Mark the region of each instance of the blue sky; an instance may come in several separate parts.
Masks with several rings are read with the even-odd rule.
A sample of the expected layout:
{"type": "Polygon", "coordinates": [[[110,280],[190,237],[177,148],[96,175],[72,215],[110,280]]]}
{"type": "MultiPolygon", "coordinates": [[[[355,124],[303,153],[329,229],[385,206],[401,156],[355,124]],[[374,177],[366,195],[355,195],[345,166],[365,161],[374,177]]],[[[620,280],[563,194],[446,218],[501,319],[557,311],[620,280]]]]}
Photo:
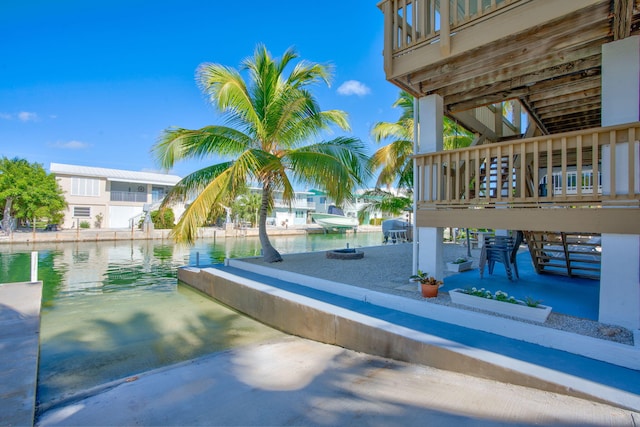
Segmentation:
{"type": "MultiPolygon", "coordinates": [[[[164,129],[172,126],[195,128],[222,122],[220,116],[207,102],[195,84],[195,70],[203,61],[238,67],[243,59],[252,55],[258,42],[265,44],[272,54],[279,57],[289,47],[295,47],[301,59],[334,65],[334,75],[331,87],[319,85],[312,88],[322,109],[340,109],[349,113],[352,134],[366,142],[372,153],[377,147],[370,137],[371,126],[378,121],[396,121],[401,112],[391,107],[400,90],[385,80],[382,65],[382,38],[383,16],[376,6],[377,0],[272,1],[132,0],[1,0],[0,5],[0,156],[24,158],[48,166],[52,162],[142,171],[159,170],[149,150],[164,129]]],[[[171,172],[182,176],[221,159],[203,161],[179,163],[171,172]]]]}

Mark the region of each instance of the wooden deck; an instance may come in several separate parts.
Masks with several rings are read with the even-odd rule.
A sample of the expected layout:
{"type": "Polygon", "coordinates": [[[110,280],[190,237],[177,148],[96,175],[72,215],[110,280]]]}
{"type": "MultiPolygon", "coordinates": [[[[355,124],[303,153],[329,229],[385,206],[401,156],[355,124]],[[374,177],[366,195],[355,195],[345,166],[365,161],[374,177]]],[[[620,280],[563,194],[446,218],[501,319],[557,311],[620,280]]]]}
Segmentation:
{"type": "MultiPolygon", "coordinates": [[[[550,134],[598,127],[601,123],[601,48],[603,44],[639,33],[640,8],[637,0],[456,0],[452,1],[424,0],[383,0],[377,6],[383,11],[385,24],[384,67],[388,80],[417,97],[438,93],[444,98],[445,113],[472,131],[481,133],[488,123],[478,119],[472,109],[515,99],[536,125],[537,134],[550,134]]],[[[502,137],[499,126],[497,136],[502,137]]]]}
{"type": "Polygon", "coordinates": [[[416,218],[418,226],[425,226],[527,230],[563,230],[569,232],[640,234],[640,155],[639,150],[640,122],[628,125],[611,127],[469,147],[464,149],[416,155],[416,181],[415,196],[417,209],[416,218]]]}

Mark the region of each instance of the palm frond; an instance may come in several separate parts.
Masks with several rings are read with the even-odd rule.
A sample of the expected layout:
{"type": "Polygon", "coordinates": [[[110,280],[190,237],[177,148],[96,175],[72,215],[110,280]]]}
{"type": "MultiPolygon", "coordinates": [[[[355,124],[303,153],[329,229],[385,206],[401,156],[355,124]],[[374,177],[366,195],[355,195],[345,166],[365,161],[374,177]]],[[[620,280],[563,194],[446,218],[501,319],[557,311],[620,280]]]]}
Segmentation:
{"type": "Polygon", "coordinates": [[[248,148],[251,144],[251,138],[240,131],[224,126],[209,126],[199,129],[193,130],[178,128],[172,128],[164,131],[159,140],[152,148],[151,153],[159,162],[163,168],[170,169],[177,161],[193,158],[205,158],[214,154],[221,156],[234,156],[248,148]]]}
{"type": "Polygon", "coordinates": [[[251,96],[245,82],[239,72],[233,68],[211,63],[204,63],[199,66],[196,72],[196,77],[198,84],[201,89],[209,98],[212,104],[217,107],[219,111],[223,112],[229,124],[236,125],[245,130],[255,127],[259,127],[260,120],[254,108],[251,96]]]}
{"type": "Polygon", "coordinates": [[[340,203],[350,197],[355,187],[363,184],[370,176],[370,172],[367,166],[367,158],[364,144],[358,138],[339,137],[332,140],[304,146],[286,153],[286,158],[295,180],[324,188],[328,195],[338,203],[340,203]]]}
{"type": "Polygon", "coordinates": [[[227,191],[230,186],[231,169],[227,168],[213,179],[205,186],[200,191],[189,205],[172,231],[171,236],[175,241],[184,243],[193,244],[197,236],[197,230],[206,220],[213,209],[221,209],[221,204],[228,203],[229,197],[231,193],[227,191]]]}
{"type": "Polygon", "coordinates": [[[413,140],[413,130],[408,128],[407,123],[395,122],[397,123],[379,122],[373,126],[371,133],[377,144],[384,140],[389,139],[409,140],[413,140]]]}
{"type": "Polygon", "coordinates": [[[361,212],[370,212],[379,211],[385,214],[389,214],[395,216],[400,215],[408,210],[412,208],[413,201],[411,197],[391,193],[391,192],[376,188],[377,189],[365,191],[360,197],[367,199],[368,203],[361,209],[361,212]]]}

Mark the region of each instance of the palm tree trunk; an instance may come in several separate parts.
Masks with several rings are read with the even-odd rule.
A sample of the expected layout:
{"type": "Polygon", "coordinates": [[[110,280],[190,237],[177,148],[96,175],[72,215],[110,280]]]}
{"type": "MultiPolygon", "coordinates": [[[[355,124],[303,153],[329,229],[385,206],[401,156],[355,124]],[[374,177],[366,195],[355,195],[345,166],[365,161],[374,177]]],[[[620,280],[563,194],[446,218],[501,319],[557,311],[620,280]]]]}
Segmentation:
{"type": "Polygon", "coordinates": [[[263,184],[262,199],[259,217],[259,237],[263,254],[263,261],[271,263],[276,262],[280,262],[283,260],[279,252],[271,245],[266,229],[266,220],[268,212],[270,187],[269,184],[263,184]]]}

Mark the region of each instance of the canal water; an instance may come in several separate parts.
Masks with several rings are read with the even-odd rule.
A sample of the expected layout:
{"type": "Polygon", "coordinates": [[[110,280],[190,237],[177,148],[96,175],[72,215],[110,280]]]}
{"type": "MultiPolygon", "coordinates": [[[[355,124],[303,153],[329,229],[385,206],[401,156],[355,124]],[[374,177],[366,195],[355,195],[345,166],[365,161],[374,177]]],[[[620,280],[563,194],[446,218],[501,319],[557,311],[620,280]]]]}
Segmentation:
{"type": "MultiPolygon", "coordinates": [[[[38,279],[44,282],[41,320],[40,357],[37,398],[39,404],[46,405],[83,390],[138,373],[234,347],[278,337],[281,333],[246,317],[177,282],[177,268],[186,265],[222,263],[224,259],[260,255],[260,244],[256,237],[211,240],[200,240],[192,247],[158,241],[90,242],[28,245],[0,245],[0,283],[30,280],[30,251],[38,251],[39,263],[38,279]]],[[[283,236],[271,236],[272,243],[282,254],[352,247],[378,246],[382,239],[381,232],[372,233],[283,236]]]]}

